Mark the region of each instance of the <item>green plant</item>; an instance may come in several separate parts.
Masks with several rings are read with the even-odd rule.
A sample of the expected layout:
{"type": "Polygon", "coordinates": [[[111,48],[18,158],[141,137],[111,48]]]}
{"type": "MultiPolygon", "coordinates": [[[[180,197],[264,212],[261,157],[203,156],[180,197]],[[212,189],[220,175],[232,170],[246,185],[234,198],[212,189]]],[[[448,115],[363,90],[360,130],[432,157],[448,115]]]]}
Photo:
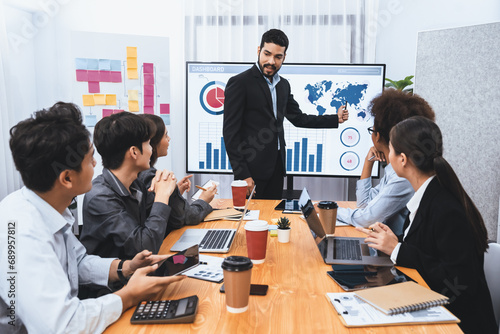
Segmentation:
{"type": "Polygon", "coordinates": [[[395,81],[388,78],[385,78],[386,81],[388,81],[385,85],[385,87],[389,88],[393,88],[404,92],[408,94],[413,94],[413,88],[405,88],[414,84],[413,83],[412,79],[415,77],[413,75],[409,76],[408,76],[401,80],[395,81]]]}
{"type": "Polygon", "coordinates": [[[280,217],[277,222],[278,228],[279,229],[290,229],[290,222],[288,218],[284,217],[280,217]]]}

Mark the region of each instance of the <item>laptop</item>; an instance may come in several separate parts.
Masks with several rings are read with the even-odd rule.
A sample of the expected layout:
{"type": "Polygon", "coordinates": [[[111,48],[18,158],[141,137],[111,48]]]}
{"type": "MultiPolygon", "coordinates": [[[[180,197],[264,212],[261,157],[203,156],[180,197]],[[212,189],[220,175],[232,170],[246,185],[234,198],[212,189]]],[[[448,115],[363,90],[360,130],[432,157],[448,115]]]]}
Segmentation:
{"type": "Polygon", "coordinates": [[[383,253],[371,248],[364,242],[364,238],[346,237],[336,237],[332,235],[327,235],[320,221],[314,206],[305,187],[299,200],[299,204],[306,221],[317,244],[319,250],[326,264],[348,264],[386,266],[392,266],[394,265],[389,256],[383,253]]]}
{"type": "Polygon", "coordinates": [[[238,230],[247,212],[249,204],[255,191],[255,185],[245,205],[245,207],[236,229],[188,229],[184,232],[176,243],[172,247],[169,251],[180,251],[199,243],[199,251],[209,253],[228,253],[238,230]]]}

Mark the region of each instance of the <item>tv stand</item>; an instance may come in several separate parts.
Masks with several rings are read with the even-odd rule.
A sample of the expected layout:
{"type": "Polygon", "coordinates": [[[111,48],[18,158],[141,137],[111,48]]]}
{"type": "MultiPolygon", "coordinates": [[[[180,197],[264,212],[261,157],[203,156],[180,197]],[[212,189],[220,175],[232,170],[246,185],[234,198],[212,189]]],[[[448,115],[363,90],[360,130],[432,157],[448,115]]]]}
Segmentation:
{"type": "Polygon", "coordinates": [[[293,176],[289,175],[286,176],[287,182],[287,186],[285,190],[284,188],[282,195],[283,199],[287,199],[290,200],[295,199],[299,199],[301,194],[301,190],[294,190],[293,187],[293,176]]]}

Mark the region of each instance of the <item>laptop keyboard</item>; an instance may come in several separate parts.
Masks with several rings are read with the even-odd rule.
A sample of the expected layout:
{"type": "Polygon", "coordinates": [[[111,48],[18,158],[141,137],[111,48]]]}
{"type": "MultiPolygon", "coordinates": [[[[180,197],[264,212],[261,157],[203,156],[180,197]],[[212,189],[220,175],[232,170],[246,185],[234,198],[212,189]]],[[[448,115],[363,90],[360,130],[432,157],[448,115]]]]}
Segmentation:
{"type": "Polygon", "coordinates": [[[355,240],[335,239],[335,253],[334,258],[344,260],[362,260],[361,249],[360,245],[359,240],[355,240]]]}
{"type": "Polygon", "coordinates": [[[199,245],[201,249],[224,249],[228,239],[232,231],[230,230],[209,230],[205,236],[202,240],[199,245]]]}

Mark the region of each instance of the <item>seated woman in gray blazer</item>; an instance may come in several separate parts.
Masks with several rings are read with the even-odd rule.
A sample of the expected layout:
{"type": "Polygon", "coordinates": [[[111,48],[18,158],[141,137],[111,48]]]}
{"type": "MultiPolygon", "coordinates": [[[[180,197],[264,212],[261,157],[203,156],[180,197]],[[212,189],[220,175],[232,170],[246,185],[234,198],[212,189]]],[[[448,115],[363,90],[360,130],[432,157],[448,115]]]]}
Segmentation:
{"type": "Polygon", "coordinates": [[[390,160],[397,175],[408,179],[415,191],[415,195],[408,203],[409,214],[403,228],[403,235],[398,237],[385,225],[378,222],[366,229],[358,228],[368,235],[366,239],[370,246],[389,255],[395,264],[416,269],[432,290],[448,296],[451,303],[446,307],[461,320],[460,327],[466,333],[498,333],[490,295],[484,273],[484,253],[487,249],[487,231],[480,213],[462,186],[455,173],[443,156],[442,136],[439,128],[435,123],[418,115],[398,123],[390,132],[390,160]]]}

